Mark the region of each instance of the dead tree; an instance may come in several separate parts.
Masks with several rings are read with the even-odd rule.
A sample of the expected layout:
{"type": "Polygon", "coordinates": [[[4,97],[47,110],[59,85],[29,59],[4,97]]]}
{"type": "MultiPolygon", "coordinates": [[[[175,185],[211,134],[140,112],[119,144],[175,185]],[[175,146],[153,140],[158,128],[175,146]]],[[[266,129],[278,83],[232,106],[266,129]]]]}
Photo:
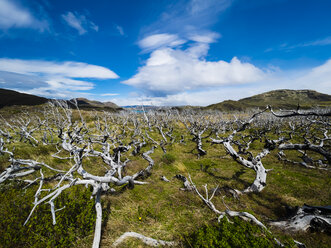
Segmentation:
{"type": "MultiPolygon", "coordinates": [[[[256,172],[256,177],[252,185],[247,188],[241,192],[237,190],[235,191],[238,193],[261,192],[266,185],[267,174],[268,170],[264,168],[261,160],[270,153],[270,149],[267,147],[262,150],[257,156],[250,158],[252,159],[247,159],[242,156],[237,152],[233,146],[235,144],[239,145],[234,139],[235,135],[245,130],[249,127],[249,126],[255,119],[257,117],[268,110],[266,109],[253,115],[249,120],[244,122],[227,137],[222,139],[211,139],[213,144],[222,144],[227,152],[236,162],[242,165],[247,168],[252,169],[256,172]]],[[[249,144],[246,144],[246,151],[248,146],[249,148],[249,144]]]]}
{"type": "MultiPolygon", "coordinates": [[[[250,221],[261,228],[264,231],[271,233],[263,223],[258,220],[255,216],[247,212],[242,212],[234,211],[230,210],[228,206],[225,203],[223,197],[223,203],[226,208],[226,210],[225,211],[221,211],[216,208],[212,201],[213,198],[218,189],[218,186],[214,189],[211,195],[209,197],[209,193],[207,185],[208,184],[204,185],[205,192],[205,196],[202,195],[199,191],[189,175],[189,179],[190,183],[191,184],[193,189],[200,198],[208,207],[210,209],[217,215],[218,215],[218,221],[220,221],[223,217],[227,218],[227,216],[232,217],[238,217],[246,221],[250,221]]],[[[275,242],[280,246],[282,247],[284,246],[278,239],[274,238],[275,242]]]]}
{"type": "Polygon", "coordinates": [[[205,139],[209,138],[212,134],[214,130],[211,130],[209,134],[208,135],[203,137],[202,135],[209,129],[211,129],[211,124],[213,123],[209,120],[208,116],[205,116],[201,114],[200,115],[196,113],[195,117],[194,115],[193,117],[192,112],[189,118],[182,117],[181,120],[182,122],[193,137],[192,139],[196,144],[196,148],[198,152],[198,158],[207,154],[207,150],[206,152],[202,147],[202,140],[205,139]]]}
{"type": "Polygon", "coordinates": [[[282,131],[283,137],[276,142],[279,153],[278,152],[279,159],[283,161],[301,165],[307,168],[330,169],[331,161],[331,137],[329,133],[331,129],[330,118],[330,112],[324,110],[320,111],[287,111],[279,113],[275,113],[269,105],[268,107],[272,114],[279,119],[288,119],[288,125],[287,130],[282,131]],[[295,150],[300,154],[299,157],[301,161],[297,161],[292,159],[287,158],[286,153],[284,153],[289,150],[295,150]],[[315,157],[319,155],[319,159],[315,157]]]}
{"type": "Polygon", "coordinates": [[[278,227],[290,231],[307,231],[307,230],[323,232],[331,233],[331,206],[322,207],[305,205],[302,207],[296,207],[289,218],[285,220],[277,221],[273,221],[269,222],[270,225],[278,227]]]}

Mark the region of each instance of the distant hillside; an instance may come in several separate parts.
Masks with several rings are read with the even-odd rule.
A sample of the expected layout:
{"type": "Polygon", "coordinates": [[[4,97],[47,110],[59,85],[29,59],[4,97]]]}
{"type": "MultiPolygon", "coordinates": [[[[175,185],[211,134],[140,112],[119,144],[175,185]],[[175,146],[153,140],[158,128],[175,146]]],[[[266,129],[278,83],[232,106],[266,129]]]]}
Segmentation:
{"type": "Polygon", "coordinates": [[[253,108],[263,108],[268,105],[270,105],[274,108],[283,109],[292,109],[297,108],[298,103],[302,109],[317,107],[324,107],[331,106],[331,95],[321,93],[311,90],[276,90],[241,99],[237,101],[229,100],[207,106],[205,109],[215,109],[223,111],[239,111],[248,109],[253,108]]]}
{"type": "MultiPolygon", "coordinates": [[[[46,98],[28,94],[22,93],[12,90],[4,89],[0,89],[0,108],[2,108],[6,106],[21,105],[28,105],[30,106],[43,104],[51,100],[46,98]]],[[[84,109],[98,109],[113,110],[117,111],[123,109],[111,102],[104,102],[104,103],[96,101],[89,100],[85,98],[77,98],[77,100],[79,108],[84,109]]],[[[70,102],[72,100],[68,101],[67,102],[70,107],[71,107],[75,106],[70,102]]]]}
{"type": "Polygon", "coordinates": [[[21,105],[39,105],[47,102],[49,100],[46,98],[37,96],[18,92],[16,91],[4,89],[0,89],[0,108],[2,108],[6,106],[21,105]]]}
{"type": "MultiPolygon", "coordinates": [[[[95,101],[84,98],[76,98],[78,105],[79,108],[86,109],[100,109],[98,108],[107,109],[118,110],[123,109],[114,103],[108,102],[103,102],[95,101]]],[[[67,101],[70,107],[74,105],[71,103],[73,99],[69,101],[67,101]]]]}
{"type": "Polygon", "coordinates": [[[197,111],[205,109],[203,108],[205,107],[197,106],[186,105],[182,106],[175,106],[170,109],[181,111],[179,112],[184,111],[188,111],[192,110],[197,111]]]}

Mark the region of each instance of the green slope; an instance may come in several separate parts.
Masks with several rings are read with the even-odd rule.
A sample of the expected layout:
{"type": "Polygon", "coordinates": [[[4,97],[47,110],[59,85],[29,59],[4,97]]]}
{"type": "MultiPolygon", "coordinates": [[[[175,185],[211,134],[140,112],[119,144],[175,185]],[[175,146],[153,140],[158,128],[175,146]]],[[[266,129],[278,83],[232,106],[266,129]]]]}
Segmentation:
{"type": "Polygon", "coordinates": [[[237,101],[229,100],[207,106],[205,109],[214,109],[224,111],[239,111],[254,108],[263,108],[267,105],[273,106],[273,108],[290,109],[296,108],[299,104],[301,108],[324,107],[331,107],[331,95],[321,93],[311,90],[289,90],[285,89],[283,90],[276,90],[241,99],[237,101]]]}

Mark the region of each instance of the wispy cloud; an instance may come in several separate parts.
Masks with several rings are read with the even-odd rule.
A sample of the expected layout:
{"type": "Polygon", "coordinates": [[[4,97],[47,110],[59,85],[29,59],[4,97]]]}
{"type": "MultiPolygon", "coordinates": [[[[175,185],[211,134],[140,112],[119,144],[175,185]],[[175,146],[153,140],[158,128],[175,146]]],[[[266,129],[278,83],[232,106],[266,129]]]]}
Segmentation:
{"type": "Polygon", "coordinates": [[[193,41],[201,43],[213,43],[217,41],[221,36],[221,35],[215,32],[201,32],[203,33],[190,34],[188,38],[193,41]]]}
{"type": "Polygon", "coordinates": [[[101,96],[116,96],[120,94],[117,93],[104,93],[106,94],[101,94],[101,96]]]}
{"type": "Polygon", "coordinates": [[[123,27],[118,25],[115,25],[115,27],[118,32],[121,36],[125,35],[123,27]]]}
{"type": "Polygon", "coordinates": [[[35,29],[41,31],[47,30],[49,27],[47,20],[40,20],[35,17],[30,10],[20,5],[18,2],[14,1],[4,0],[0,0],[0,29],[6,30],[13,28],[26,28],[35,29]]]}
{"type": "Polygon", "coordinates": [[[156,34],[148,36],[138,42],[139,45],[143,50],[148,51],[160,48],[161,47],[174,47],[182,44],[186,42],[185,40],[179,38],[178,35],[165,33],[160,33],[162,34],[156,34]]]}
{"type": "Polygon", "coordinates": [[[167,47],[174,48],[184,44],[188,42],[192,42],[197,43],[193,45],[191,50],[199,48],[195,45],[200,43],[199,50],[202,46],[209,48],[208,44],[213,43],[217,41],[217,39],[221,37],[221,35],[215,32],[208,31],[204,31],[199,33],[193,32],[189,34],[182,38],[176,34],[164,33],[160,33],[147,36],[138,42],[138,44],[143,51],[144,52],[150,52],[159,49],[167,47]]]}
{"type": "Polygon", "coordinates": [[[331,45],[331,36],[330,36],[328,37],[327,37],[323,39],[319,39],[312,41],[307,42],[298,44],[294,46],[291,47],[301,47],[316,46],[320,46],[331,45]]]}
{"type": "Polygon", "coordinates": [[[195,0],[185,1],[181,0],[171,4],[169,4],[168,8],[163,12],[158,20],[150,25],[143,28],[142,33],[145,37],[157,33],[165,33],[176,34],[184,38],[193,34],[198,34],[202,32],[209,31],[211,26],[217,21],[221,13],[228,9],[235,0],[195,0]]]}
{"type": "Polygon", "coordinates": [[[331,36],[329,36],[324,38],[300,43],[292,45],[287,43],[284,43],[275,48],[269,48],[264,51],[266,52],[276,51],[283,50],[292,50],[297,48],[301,48],[315,46],[324,46],[331,45],[331,36]]]}
{"type": "Polygon", "coordinates": [[[105,67],[78,62],[68,61],[62,62],[58,62],[38,60],[26,60],[2,58],[0,61],[0,81],[4,82],[3,87],[23,91],[30,93],[51,97],[60,97],[65,98],[72,97],[75,91],[82,91],[91,90],[95,84],[85,79],[113,79],[118,78],[117,74],[105,67]],[[84,80],[79,80],[76,78],[81,78],[84,80]]]}
{"type": "Polygon", "coordinates": [[[78,14],[79,13],[73,12],[68,12],[65,14],[61,15],[61,16],[66,23],[71,27],[77,30],[80,36],[81,35],[86,34],[89,30],[93,30],[97,32],[98,32],[99,28],[96,24],[86,18],[86,16],[78,14]]]}
{"type": "Polygon", "coordinates": [[[114,78],[118,78],[117,74],[107,68],[100,66],[88,64],[80,62],[68,61],[62,62],[58,62],[39,60],[28,60],[14,59],[2,58],[0,61],[0,70],[5,71],[17,73],[28,74],[46,75],[48,74],[65,77],[84,78],[96,78],[105,79],[114,78]]]}

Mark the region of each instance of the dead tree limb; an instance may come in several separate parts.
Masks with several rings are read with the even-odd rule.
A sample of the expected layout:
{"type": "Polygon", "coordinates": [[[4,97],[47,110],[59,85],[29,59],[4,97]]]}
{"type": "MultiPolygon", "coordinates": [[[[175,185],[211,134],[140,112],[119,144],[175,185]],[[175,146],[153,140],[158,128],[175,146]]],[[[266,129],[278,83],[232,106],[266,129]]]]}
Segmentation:
{"type": "Polygon", "coordinates": [[[278,221],[271,221],[269,224],[273,226],[279,227],[286,230],[293,231],[306,231],[309,229],[313,231],[317,231],[331,233],[331,206],[321,207],[311,206],[305,205],[302,207],[296,207],[295,213],[291,217],[286,220],[278,221]]]}
{"type": "Polygon", "coordinates": [[[147,245],[155,247],[162,246],[175,246],[177,243],[173,241],[167,241],[150,238],[138,233],[134,232],[127,232],[123,234],[113,243],[114,248],[121,244],[124,240],[131,237],[131,238],[135,238],[139,239],[144,243],[147,245]]]}

